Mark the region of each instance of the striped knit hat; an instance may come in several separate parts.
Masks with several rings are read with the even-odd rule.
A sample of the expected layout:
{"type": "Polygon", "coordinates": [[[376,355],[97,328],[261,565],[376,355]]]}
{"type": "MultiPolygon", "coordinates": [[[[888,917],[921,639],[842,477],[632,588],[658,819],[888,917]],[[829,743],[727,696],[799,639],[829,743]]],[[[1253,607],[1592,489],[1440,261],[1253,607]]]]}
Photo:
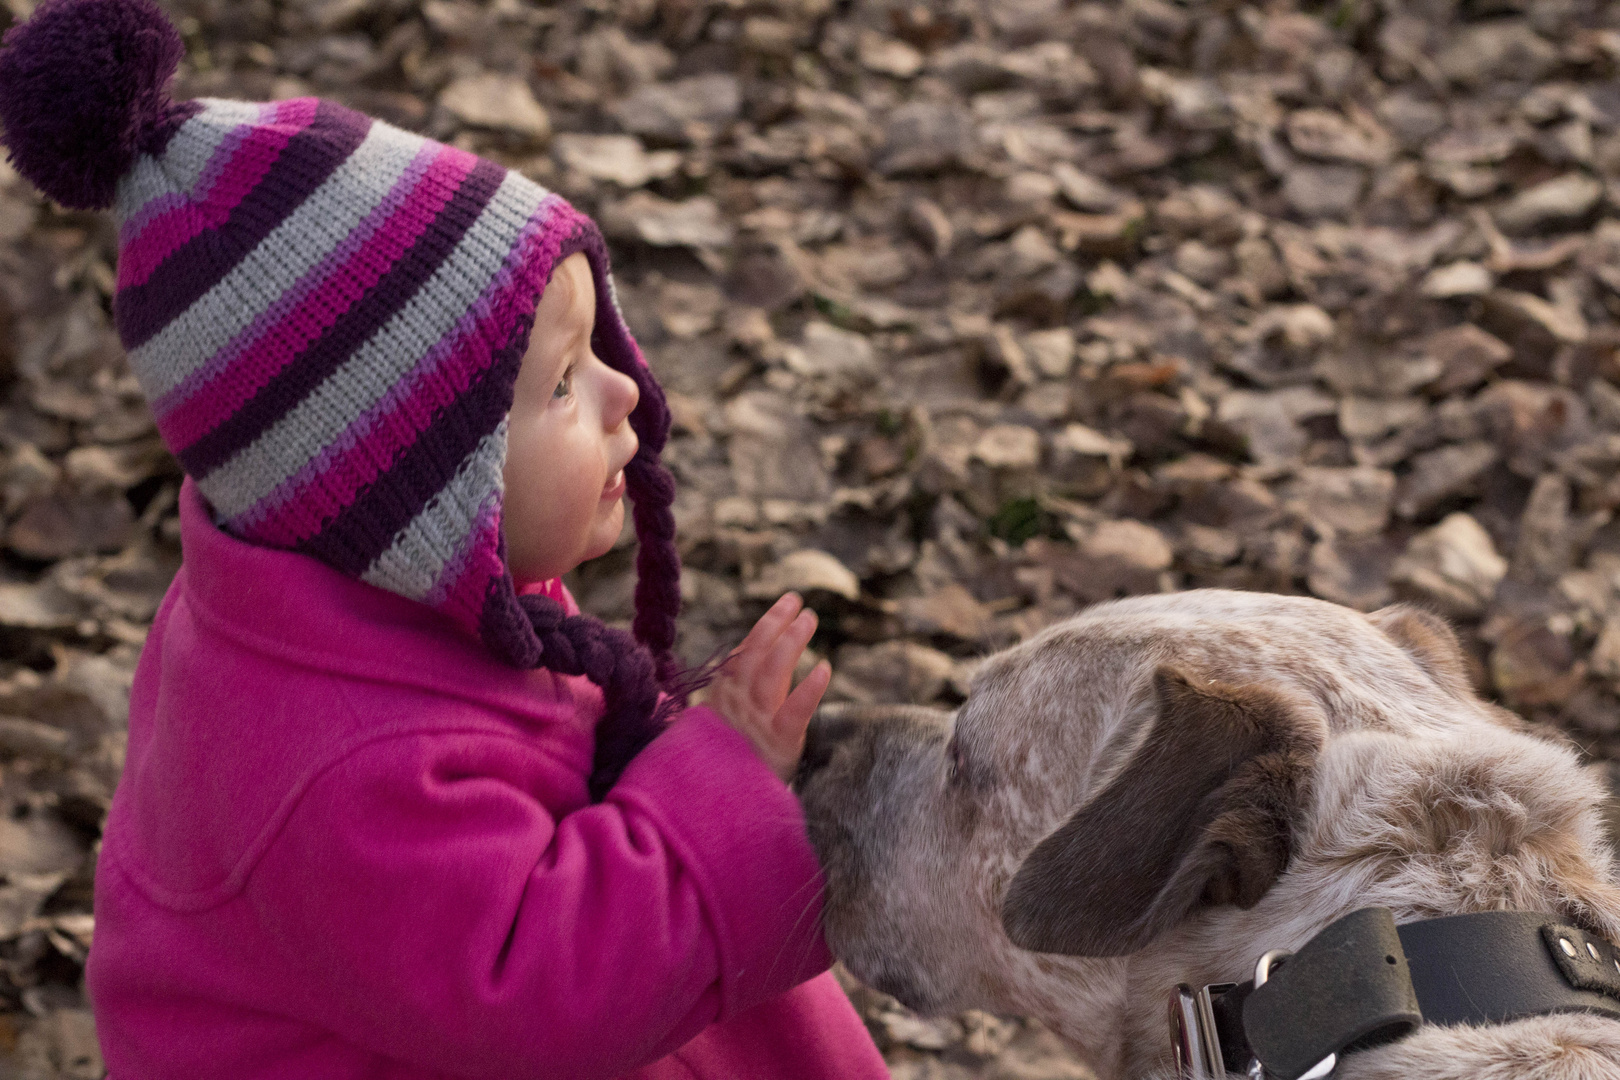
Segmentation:
{"type": "Polygon", "coordinates": [[[0,124],[17,170],[64,206],[113,210],[120,230],[115,323],[162,436],[228,531],[248,541],[309,554],[341,572],[442,611],[510,664],[588,675],[604,688],[608,714],[598,732],[599,782],[656,732],[659,682],[669,681],[680,568],[673,544],[673,482],[658,460],[670,423],[665,400],[617,310],[603,238],[589,219],[517,172],[313,97],[265,104],[205,99],[175,104],[166,93],[184,46],[153,0],[43,0],[30,20],[8,31],[0,55],[0,124]],[[577,251],[590,260],[598,299],[593,346],[603,361],[637,381],[641,399],[630,419],[641,445],[626,474],[640,546],[634,641],[539,596],[517,596],[500,530],[508,410],[539,299],[557,263],[577,251]]]}

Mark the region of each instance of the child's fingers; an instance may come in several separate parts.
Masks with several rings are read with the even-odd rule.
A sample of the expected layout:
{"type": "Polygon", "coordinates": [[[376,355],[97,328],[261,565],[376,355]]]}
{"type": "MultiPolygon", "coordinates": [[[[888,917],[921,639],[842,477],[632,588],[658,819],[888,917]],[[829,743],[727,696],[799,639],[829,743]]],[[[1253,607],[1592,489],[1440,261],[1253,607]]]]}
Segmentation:
{"type": "Polygon", "coordinates": [[[831,666],[824,660],[817,664],[789,695],[772,722],[777,735],[782,738],[791,737],[796,741],[801,740],[811,718],[830,684],[831,666]]]}
{"type": "Polygon", "coordinates": [[[746,653],[755,652],[768,648],[794,620],[802,609],[803,603],[798,594],[790,592],[780,597],[755,624],[733,653],[746,653]]]}
{"type": "Polygon", "coordinates": [[[767,707],[768,712],[774,712],[789,690],[793,671],[816,629],[818,620],[814,610],[805,609],[790,623],[762,657],[750,677],[754,699],[767,707]]]}
{"type": "Polygon", "coordinates": [[[738,646],[733,650],[718,677],[722,679],[735,679],[743,683],[752,683],[753,672],[761,657],[779,638],[783,630],[789,626],[802,608],[802,599],[795,593],[790,592],[779,598],[756,623],[738,646]]]}

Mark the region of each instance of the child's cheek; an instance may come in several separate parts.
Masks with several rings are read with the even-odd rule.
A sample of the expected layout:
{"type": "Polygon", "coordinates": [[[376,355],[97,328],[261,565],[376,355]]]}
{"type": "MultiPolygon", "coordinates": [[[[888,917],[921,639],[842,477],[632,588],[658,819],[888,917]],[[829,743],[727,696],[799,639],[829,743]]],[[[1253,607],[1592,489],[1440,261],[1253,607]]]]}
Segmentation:
{"type": "Polygon", "coordinates": [[[577,439],[567,439],[560,447],[546,481],[563,496],[557,500],[558,510],[568,516],[569,520],[557,522],[557,527],[575,536],[587,536],[600,515],[600,489],[593,480],[595,465],[586,447],[582,447],[577,439]]]}

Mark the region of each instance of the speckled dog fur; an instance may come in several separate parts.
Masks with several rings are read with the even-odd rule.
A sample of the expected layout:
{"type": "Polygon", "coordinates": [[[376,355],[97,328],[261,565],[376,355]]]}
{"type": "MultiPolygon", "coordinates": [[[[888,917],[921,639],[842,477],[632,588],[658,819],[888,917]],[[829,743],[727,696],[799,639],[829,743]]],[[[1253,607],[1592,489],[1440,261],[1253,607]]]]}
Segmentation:
{"type": "MultiPolygon", "coordinates": [[[[1402,606],[1367,615],[1313,599],[1217,591],[1195,591],[1102,604],[986,661],[956,714],[907,707],[846,710],[814,731],[800,790],[828,878],[825,920],[829,943],[853,973],[926,1013],[976,1008],[1038,1017],[1063,1035],[1105,1080],[1166,1074],[1171,1064],[1165,1009],[1174,985],[1246,980],[1262,950],[1297,947],[1339,916],[1370,904],[1390,907],[1399,921],[1513,907],[1549,913],[1620,941],[1620,889],[1599,814],[1605,787],[1569,748],[1538,736],[1470,691],[1456,639],[1438,618],[1402,606]],[[1195,895],[1136,952],[1079,958],[1014,946],[1002,921],[1009,885],[1036,846],[1084,808],[1106,807],[1161,723],[1160,740],[1185,737],[1163,713],[1165,672],[1216,693],[1259,693],[1278,707],[1310,753],[1280,841],[1285,849],[1250,908],[1195,895]]],[[[1620,1077],[1620,1021],[1564,1014],[1479,1029],[1426,1027],[1400,1043],[1348,1056],[1335,1074],[1345,1080],[1613,1080],[1620,1077]]],[[[1078,915],[1086,932],[1105,935],[1140,912],[1111,910],[1104,887],[1078,915]]],[[[1233,863],[1238,879],[1256,872],[1239,851],[1233,863]]],[[[1108,875],[1109,865],[1081,867],[1081,873],[1108,875]]]]}

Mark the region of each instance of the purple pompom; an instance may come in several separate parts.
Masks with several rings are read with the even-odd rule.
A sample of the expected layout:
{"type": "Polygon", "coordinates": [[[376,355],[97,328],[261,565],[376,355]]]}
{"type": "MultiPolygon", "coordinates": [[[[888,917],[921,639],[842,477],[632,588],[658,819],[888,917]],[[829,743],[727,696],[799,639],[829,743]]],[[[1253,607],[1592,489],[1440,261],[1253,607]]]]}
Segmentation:
{"type": "Polygon", "coordinates": [[[117,184],[139,152],[161,144],[188,112],[171,101],[167,87],[185,50],[179,34],[153,0],[43,0],[30,19],[6,32],[0,54],[0,119],[11,160],[19,172],[62,206],[77,209],[105,209],[113,204],[117,184]]]}

